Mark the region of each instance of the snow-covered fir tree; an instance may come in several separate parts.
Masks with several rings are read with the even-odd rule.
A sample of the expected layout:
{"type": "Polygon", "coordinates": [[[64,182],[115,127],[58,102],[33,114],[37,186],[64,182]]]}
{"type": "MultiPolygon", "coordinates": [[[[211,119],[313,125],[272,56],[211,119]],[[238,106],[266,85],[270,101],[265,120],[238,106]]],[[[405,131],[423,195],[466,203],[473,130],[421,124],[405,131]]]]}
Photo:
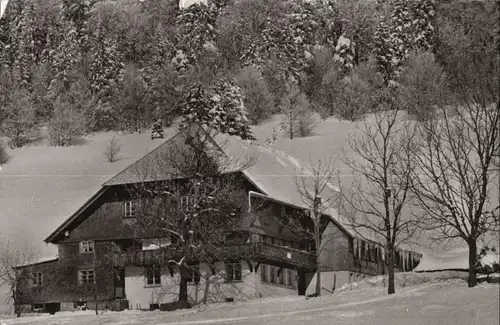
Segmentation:
{"type": "Polygon", "coordinates": [[[182,108],[182,112],[183,118],[181,124],[181,128],[187,127],[190,123],[195,123],[202,126],[206,126],[210,129],[231,135],[237,135],[245,139],[254,139],[250,126],[250,122],[247,116],[247,112],[243,100],[243,96],[240,88],[234,80],[222,79],[217,81],[215,85],[206,90],[202,84],[194,84],[187,93],[182,108]]]}
{"type": "Polygon", "coordinates": [[[68,88],[70,80],[69,79],[70,72],[77,67],[81,60],[81,55],[80,48],[78,44],[78,34],[73,22],[71,21],[64,21],[62,28],[62,38],[55,50],[51,51],[51,58],[50,63],[54,73],[54,78],[52,81],[53,84],[59,82],[63,88],[68,88]]]}
{"type": "Polygon", "coordinates": [[[201,3],[199,4],[194,4],[186,8],[181,10],[177,18],[176,24],[178,28],[176,36],[176,51],[172,62],[177,66],[179,70],[184,70],[189,64],[194,64],[203,53],[215,49],[216,25],[216,21],[218,13],[218,7],[214,5],[206,5],[201,3]]]}
{"type": "Polygon", "coordinates": [[[409,56],[412,51],[418,50],[425,51],[431,48],[434,35],[433,19],[435,14],[434,10],[434,6],[431,0],[418,0],[414,1],[396,0],[392,0],[392,10],[389,19],[381,19],[374,36],[374,51],[379,67],[379,71],[384,75],[384,79],[388,82],[394,79],[398,74],[401,66],[409,56]]]}
{"type": "Polygon", "coordinates": [[[419,0],[413,2],[412,9],[413,18],[412,21],[412,28],[413,44],[416,49],[422,51],[427,51],[433,47],[433,41],[435,29],[434,27],[435,9],[432,0],[419,0]]]}
{"type": "Polygon", "coordinates": [[[31,74],[32,68],[36,61],[35,50],[35,45],[34,34],[36,26],[34,14],[34,8],[33,3],[29,0],[25,5],[17,21],[14,21],[14,26],[11,30],[11,45],[13,48],[13,67],[19,75],[21,84],[24,87],[29,88],[31,80],[31,74]]]}
{"type": "Polygon", "coordinates": [[[107,35],[104,29],[101,26],[97,28],[96,34],[93,39],[91,51],[92,59],[90,67],[89,76],[90,85],[92,92],[100,98],[105,98],[111,95],[112,91],[116,85],[123,71],[124,66],[122,53],[121,54],[116,40],[107,35]]]}

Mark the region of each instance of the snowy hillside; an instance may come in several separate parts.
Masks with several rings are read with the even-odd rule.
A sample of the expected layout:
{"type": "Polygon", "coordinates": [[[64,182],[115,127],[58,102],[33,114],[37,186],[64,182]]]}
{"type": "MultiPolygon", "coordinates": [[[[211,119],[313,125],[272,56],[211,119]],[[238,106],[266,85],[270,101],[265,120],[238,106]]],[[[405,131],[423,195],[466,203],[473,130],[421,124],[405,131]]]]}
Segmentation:
{"type": "MultiPolygon", "coordinates": [[[[42,240],[82,204],[107,180],[133,162],[162,143],[162,139],[150,140],[150,133],[146,132],[141,134],[118,134],[117,137],[122,147],[118,162],[108,163],[103,153],[114,133],[98,133],[86,137],[79,145],[68,147],[31,146],[9,151],[12,158],[3,168],[0,178],[0,236],[8,234],[38,245],[42,245],[42,255],[50,256],[56,253],[55,248],[43,245],[42,240]]],[[[273,133],[278,135],[277,140],[269,144],[272,148],[281,150],[305,163],[329,156],[338,162],[342,179],[350,179],[350,171],[341,165],[342,149],[348,150],[346,138],[357,133],[357,124],[332,118],[319,122],[315,135],[306,138],[286,139],[280,131],[280,117],[276,115],[273,120],[253,128],[259,144],[264,144],[273,138],[273,133]]],[[[176,133],[175,126],[166,130],[166,139],[176,133]]],[[[494,186],[492,195],[496,198],[497,186],[494,186]]]]}

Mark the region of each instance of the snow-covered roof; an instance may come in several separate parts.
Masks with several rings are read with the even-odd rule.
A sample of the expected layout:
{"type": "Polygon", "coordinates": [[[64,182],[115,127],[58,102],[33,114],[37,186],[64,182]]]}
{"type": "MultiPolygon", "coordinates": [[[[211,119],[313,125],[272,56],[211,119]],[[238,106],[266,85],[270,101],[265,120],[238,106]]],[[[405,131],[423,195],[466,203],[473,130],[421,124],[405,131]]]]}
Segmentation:
{"type": "MultiPolygon", "coordinates": [[[[243,140],[238,137],[220,134],[214,137],[214,141],[229,158],[233,165],[228,167],[226,171],[241,171],[256,186],[269,197],[273,199],[307,209],[311,208],[312,202],[302,196],[297,186],[298,181],[303,182],[312,188],[313,179],[308,164],[281,150],[274,149],[270,146],[258,144],[247,140],[243,140]],[[251,161],[250,166],[243,167],[247,161],[251,161]]],[[[181,132],[175,135],[153,150],[132,164],[103,184],[104,187],[148,181],[170,179],[182,176],[173,169],[165,165],[161,157],[186,140],[186,134],[181,132]]],[[[350,228],[348,223],[341,217],[333,206],[325,206],[323,213],[328,215],[352,235],[356,233],[350,228]]],[[[327,200],[338,195],[338,184],[330,184],[320,194],[323,200],[327,200]]],[[[369,234],[365,233],[364,238],[375,238],[369,234]]]]}
{"type": "Polygon", "coordinates": [[[25,263],[20,264],[15,267],[22,267],[34,265],[51,262],[54,262],[58,260],[58,256],[52,256],[50,257],[44,257],[31,262],[25,263]]]}

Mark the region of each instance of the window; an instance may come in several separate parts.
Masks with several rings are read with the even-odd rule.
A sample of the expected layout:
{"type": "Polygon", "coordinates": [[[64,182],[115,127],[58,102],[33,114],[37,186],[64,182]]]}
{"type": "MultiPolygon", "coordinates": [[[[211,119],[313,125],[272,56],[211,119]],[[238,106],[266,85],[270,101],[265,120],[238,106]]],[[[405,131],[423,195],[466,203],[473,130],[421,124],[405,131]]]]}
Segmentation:
{"type": "Polygon", "coordinates": [[[135,216],[136,208],[134,201],[125,201],[124,204],[124,216],[127,217],[133,217],[135,216]]]}
{"type": "Polygon", "coordinates": [[[260,266],[261,270],[261,281],[265,282],[269,282],[268,272],[268,268],[267,265],[263,264],[260,266]]]}
{"type": "Polygon", "coordinates": [[[94,284],[95,282],[95,273],[94,269],[84,269],[78,271],[78,278],[79,284],[94,284]]]}
{"type": "Polygon", "coordinates": [[[233,262],[229,263],[226,263],[226,281],[228,282],[237,281],[241,281],[242,279],[242,274],[241,263],[239,262],[233,262]]]}
{"type": "Polygon", "coordinates": [[[80,243],[80,253],[90,253],[94,252],[94,247],[95,249],[94,242],[95,241],[83,241],[81,242],[80,243]]]}
{"type": "Polygon", "coordinates": [[[190,266],[190,275],[187,282],[189,283],[193,283],[198,284],[200,281],[200,275],[199,266],[197,265],[192,265],[194,266],[190,266]]]}
{"type": "Polygon", "coordinates": [[[181,210],[187,210],[195,205],[195,200],[193,196],[182,196],[180,202],[180,206],[181,210]]]}
{"type": "Polygon", "coordinates": [[[167,247],[171,245],[171,238],[169,237],[164,237],[162,238],[143,239],[142,242],[142,250],[152,250],[159,249],[165,247],[167,247]]]}
{"type": "Polygon", "coordinates": [[[372,245],[371,243],[367,243],[367,260],[369,261],[373,261],[372,256],[372,245]]]}
{"type": "Polygon", "coordinates": [[[273,283],[277,283],[277,271],[275,267],[273,266],[271,266],[269,267],[270,271],[270,280],[269,282],[273,283]]]}
{"type": "Polygon", "coordinates": [[[43,284],[43,274],[41,272],[37,272],[32,274],[33,286],[42,286],[43,284]]]}
{"type": "Polygon", "coordinates": [[[294,274],[293,270],[289,269],[283,270],[286,271],[287,281],[288,286],[293,286],[291,287],[295,288],[294,274]]]}
{"type": "Polygon", "coordinates": [[[161,285],[161,276],[160,267],[158,266],[150,266],[146,267],[146,284],[149,285],[161,285]]]}
{"type": "Polygon", "coordinates": [[[315,246],[315,244],[313,243],[309,243],[308,245],[308,249],[306,250],[310,253],[314,253],[312,254],[316,253],[315,246]]]}
{"type": "Polygon", "coordinates": [[[365,241],[361,241],[361,254],[360,259],[366,259],[366,245],[365,241]]]}
{"type": "MultiPolygon", "coordinates": [[[[284,285],[286,285],[286,272],[287,270],[283,268],[283,270],[282,268],[280,273],[279,271],[279,284],[284,285]]],[[[278,268],[277,272],[277,274],[279,270],[278,268]]]]}
{"type": "Polygon", "coordinates": [[[281,271],[278,276],[279,267],[263,264],[259,267],[261,267],[261,281],[263,282],[281,285],[289,287],[296,289],[297,287],[297,273],[295,270],[284,268],[281,271]]]}

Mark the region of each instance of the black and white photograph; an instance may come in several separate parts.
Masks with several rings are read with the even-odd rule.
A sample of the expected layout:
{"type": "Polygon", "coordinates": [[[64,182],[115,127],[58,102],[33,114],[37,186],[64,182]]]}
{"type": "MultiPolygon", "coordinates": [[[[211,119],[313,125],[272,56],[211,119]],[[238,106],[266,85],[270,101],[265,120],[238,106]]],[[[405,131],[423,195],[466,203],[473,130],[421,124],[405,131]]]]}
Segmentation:
{"type": "Polygon", "coordinates": [[[500,0],[0,0],[0,325],[369,325],[500,325],[500,0]]]}

